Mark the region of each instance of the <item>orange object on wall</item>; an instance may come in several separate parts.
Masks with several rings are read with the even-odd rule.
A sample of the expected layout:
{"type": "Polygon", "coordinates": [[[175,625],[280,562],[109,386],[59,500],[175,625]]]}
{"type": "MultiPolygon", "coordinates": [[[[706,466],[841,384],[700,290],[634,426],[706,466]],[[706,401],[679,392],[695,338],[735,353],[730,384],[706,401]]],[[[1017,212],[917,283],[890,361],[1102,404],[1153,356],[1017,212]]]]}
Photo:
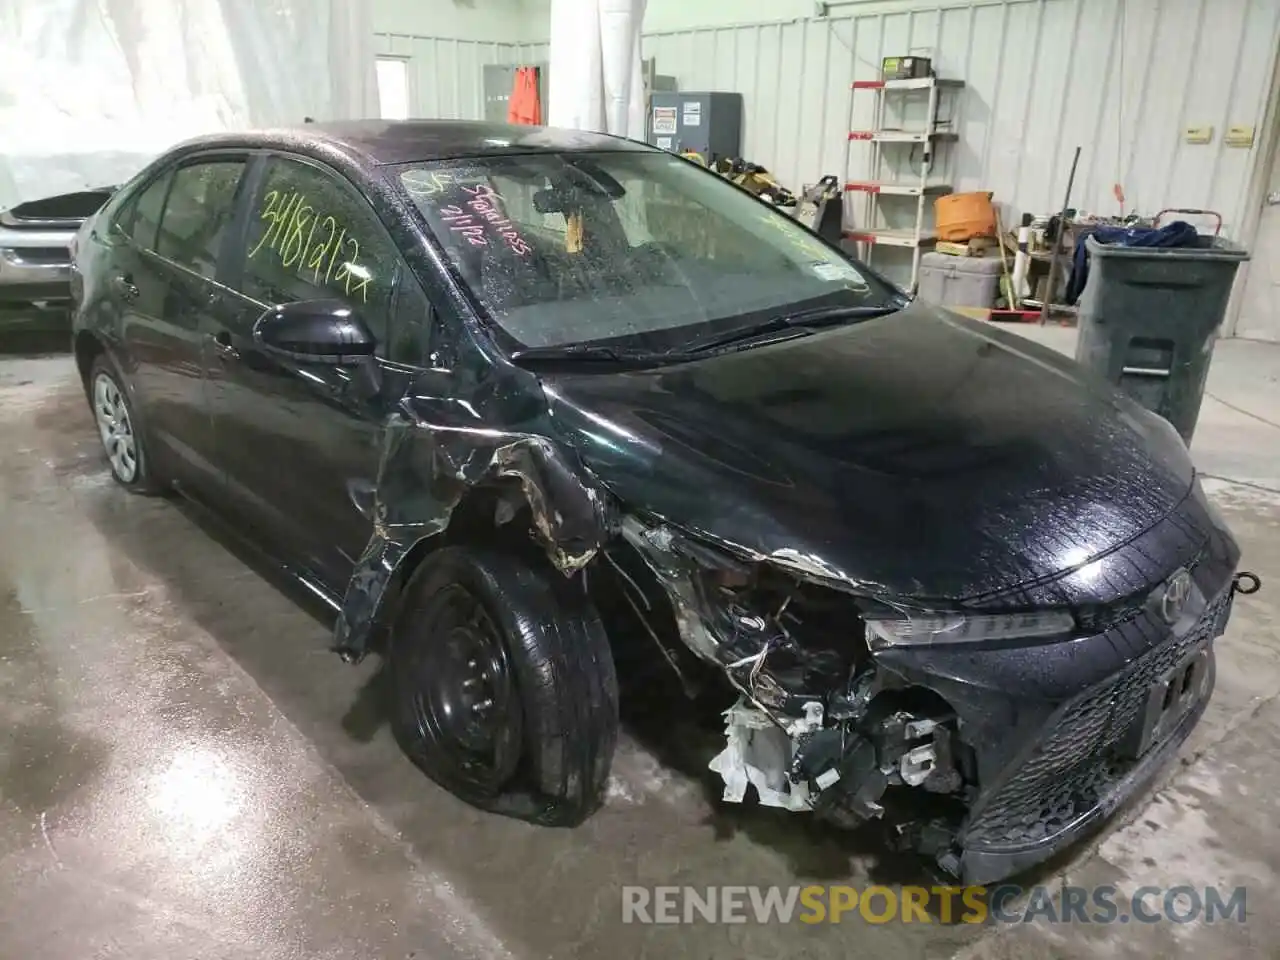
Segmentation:
{"type": "Polygon", "coordinates": [[[941,196],[935,202],[935,219],[938,240],[947,241],[966,241],[975,237],[996,237],[996,222],[994,208],[991,201],[993,194],[989,192],[971,192],[941,196]]]}
{"type": "Polygon", "coordinates": [[[507,120],[511,124],[542,125],[542,116],[538,85],[538,67],[518,67],[515,74],[513,89],[509,102],[507,120]]]}

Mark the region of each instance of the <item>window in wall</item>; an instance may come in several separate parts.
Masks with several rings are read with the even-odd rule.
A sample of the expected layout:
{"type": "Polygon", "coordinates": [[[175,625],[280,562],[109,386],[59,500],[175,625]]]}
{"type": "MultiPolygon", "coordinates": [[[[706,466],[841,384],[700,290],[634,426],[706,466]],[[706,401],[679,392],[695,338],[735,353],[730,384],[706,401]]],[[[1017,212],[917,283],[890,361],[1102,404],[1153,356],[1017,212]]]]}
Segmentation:
{"type": "Polygon", "coordinates": [[[222,240],[233,214],[236,190],[245,164],[239,160],[215,160],[193,163],[179,168],[175,173],[160,225],[155,248],[157,253],[206,277],[214,277],[222,240]]]}
{"type": "Polygon", "coordinates": [[[380,116],[384,119],[405,119],[409,117],[408,64],[403,58],[378,57],[376,61],[376,75],[380,107],[380,116]]]}

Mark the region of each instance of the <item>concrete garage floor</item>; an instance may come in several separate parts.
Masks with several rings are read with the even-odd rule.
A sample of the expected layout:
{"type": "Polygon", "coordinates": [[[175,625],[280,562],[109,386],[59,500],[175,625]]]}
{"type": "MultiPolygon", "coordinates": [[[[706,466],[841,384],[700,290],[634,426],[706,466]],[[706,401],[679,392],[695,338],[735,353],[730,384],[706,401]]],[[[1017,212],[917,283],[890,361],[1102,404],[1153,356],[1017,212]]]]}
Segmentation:
{"type": "MultiPolygon", "coordinates": [[[[1280,918],[1268,913],[1280,860],[1280,636],[1280,346],[1228,341],[1219,346],[1194,454],[1242,544],[1245,566],[1264,577],[1263,593],[1238,599],[1230,630],[1220,643],[1218,689],[1193,739],[1157,785],[1099,838],[1022,883],[1248,886],[1246,924],[1088,926],[1035,923],[1005,927],[913,923],[868,925],[854,915],[840,925],[624,926],[620,887],[625,884],[930,883],[918,860],[891,856],[870,834],[833,832],[796,817],[718,806],[714,782],[674,741],[624,735],[606,807],[578,831],[541,829],[475,812],[426,781],[396,750],[379,711],[382,681],[374,661],[351,669],[325,651],[329,629],[264,567],[191,510],[175,502],[126,496],[109,479],[70,358],[0,359],[0,825],[0,958],[89,958],[557,957],[774,958],[1273,956],[1280,954],[1280,918]]],[[[1072,330],[1027,328],[1023,331],[1069,350],[1072,330]]]]}

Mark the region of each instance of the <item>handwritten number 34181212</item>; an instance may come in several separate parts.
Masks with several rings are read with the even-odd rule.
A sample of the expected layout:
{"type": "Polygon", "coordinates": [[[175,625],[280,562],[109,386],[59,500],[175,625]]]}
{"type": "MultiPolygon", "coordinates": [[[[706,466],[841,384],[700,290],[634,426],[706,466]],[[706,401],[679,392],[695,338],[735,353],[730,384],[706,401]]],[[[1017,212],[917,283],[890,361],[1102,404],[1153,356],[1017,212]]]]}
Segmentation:
{"type": "Polygon", "coordinates": [[[258,219],[269,224],[249,254],[252,259],[265,249],[275,254],[284,268],[297,269],[302,276],[309,270],[312,283],[339,287],[345,295],[367,303],[371,272],[359,262],[360,244],[332,214],[321,217],[302,192],[282,193],[272,189],[264,198],[258,219]]]}

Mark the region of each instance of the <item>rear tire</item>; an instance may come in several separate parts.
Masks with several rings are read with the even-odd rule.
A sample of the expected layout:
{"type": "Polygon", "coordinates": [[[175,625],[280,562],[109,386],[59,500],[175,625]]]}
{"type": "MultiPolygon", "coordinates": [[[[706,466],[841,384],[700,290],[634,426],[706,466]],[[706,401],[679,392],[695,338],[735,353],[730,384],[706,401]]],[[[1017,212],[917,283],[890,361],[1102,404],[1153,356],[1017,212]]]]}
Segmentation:
{"type": "Polygon", "coordinates": [[[613,659],[600,618],[579,584],[533,561],[491,548],[449,546],[431,554],[415,572],[391,636],[390,663],[394,692],[393,727],[404,751],[433,780],[476,807],[545,825],[576,826],[599,806],[611,764],[618,731],[618,691],[613,659]]]}
{"type": "Polygon", "coordinates": [[[91,364],[86,384],[88,397],[95,422],[113,478],[131,492],[150,495],[163,492],[166,486],[156,476],[123,379],[106,354],[99,354],[91,364]]]}

